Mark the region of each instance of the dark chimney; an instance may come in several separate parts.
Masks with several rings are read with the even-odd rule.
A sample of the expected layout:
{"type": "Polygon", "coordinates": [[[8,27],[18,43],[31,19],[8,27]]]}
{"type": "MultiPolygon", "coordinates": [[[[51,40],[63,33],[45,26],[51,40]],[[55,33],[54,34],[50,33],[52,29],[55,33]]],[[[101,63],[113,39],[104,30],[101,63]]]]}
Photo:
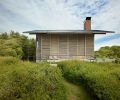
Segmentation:
{"type": "Polygon", "coordinates": [[[86,19],[84,23],[84,30],[91,30],[91,17],[86,17],[86,19]]]}

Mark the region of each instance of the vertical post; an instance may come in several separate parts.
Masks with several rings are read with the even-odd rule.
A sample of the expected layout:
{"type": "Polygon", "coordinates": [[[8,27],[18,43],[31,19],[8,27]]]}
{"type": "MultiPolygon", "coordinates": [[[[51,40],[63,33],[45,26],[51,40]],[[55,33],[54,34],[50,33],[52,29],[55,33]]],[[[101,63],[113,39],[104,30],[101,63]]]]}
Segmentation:
{"type": "Polygon", "coordinates": [[[85,36],[84,45],[85,43],[84,47],[85,51],[84,52],[85,60],[86,58],[86,34],[83,36],[85,36]]]}
{"type": "Polygon", "coordinates": [[[51,33],[50,36],[50,55],[49,59],[51,59],[51,33]]]}
{"type": "Polygon", "coordinates": [[[41,36],[41,61],[42,59],[42,34],[41,36]]]}
{"type": "Polygon", "coordinates": [[[67,60],[69,57],[69,34],[67,34],[67,60]]]}
{"type": "Polygon", "coordinates": [[[38,58],[37,57],[38,45],[38,38],[39,38],[37,34],[36,35],[36,63],[38,58]]]}
{"type": "Polygon", "coordinates": [[[49,34],[50,41],[50,45],[48,46],[50,46],[50,50],[49,59],[50,65],[51,63],[51,34],[49,34]]]}
{"type": "Polygon", "coordinates": [[[78,33],[77,35],[77,59],[78,57],[78,33]]]}

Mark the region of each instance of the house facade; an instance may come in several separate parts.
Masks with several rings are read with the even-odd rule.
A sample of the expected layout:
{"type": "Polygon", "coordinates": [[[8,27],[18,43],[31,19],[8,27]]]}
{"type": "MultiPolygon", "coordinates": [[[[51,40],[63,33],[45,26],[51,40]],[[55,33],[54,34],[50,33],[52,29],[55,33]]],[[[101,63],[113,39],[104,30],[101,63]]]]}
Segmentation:
{"type": "Polygon", "coordinates": [[[73,59],[82,60],[87,59],[94,56],[94,36],[95,34],[99,34],[114,33],[111,31],[95,30],[91,30],[91,17],[87,17],[84,23],[84,30],[36,30],[24,32],[24,33],[35,34],[36,34],[36,62],[38,62],[44,60],[69,60],[73,59]]]}

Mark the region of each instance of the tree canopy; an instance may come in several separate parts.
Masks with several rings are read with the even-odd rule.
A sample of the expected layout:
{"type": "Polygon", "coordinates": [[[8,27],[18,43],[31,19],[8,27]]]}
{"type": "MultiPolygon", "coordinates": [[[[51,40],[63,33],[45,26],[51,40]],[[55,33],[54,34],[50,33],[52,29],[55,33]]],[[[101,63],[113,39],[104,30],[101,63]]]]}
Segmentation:
{"type": "Polygon", "coordinates": [[[24,35],[23,35],[18,32],[10,31],[12,32],[7,32],[9,33],[5,32],[0,34],[0,56],[11,56],[16,57],[22,59],[29,59],[31,57],[35,57],[35,39],[30,39],[24,35]]]}
{"type": "Polygon", "coordinates": [[[110,46],[104,46],[106,47],[102,47],[97,51],[95,51],[95,55],[96,57],[105,58],[103,57],[110,58],[120,58],[120,46],[114,46],[108,47],[110,46]]]}

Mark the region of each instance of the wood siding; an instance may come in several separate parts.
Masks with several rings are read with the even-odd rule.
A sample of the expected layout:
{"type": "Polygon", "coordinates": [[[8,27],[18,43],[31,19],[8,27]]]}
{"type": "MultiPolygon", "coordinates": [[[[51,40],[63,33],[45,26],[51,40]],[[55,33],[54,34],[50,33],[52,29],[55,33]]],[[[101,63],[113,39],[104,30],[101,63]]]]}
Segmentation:
{"type": "Polygon", "coordinates": [[[85,36],[80,34],[78,34],[78,56],[84,56],[85,54],[85,36]]]}
{"type": "Polygon", "coordinates": [[[77,50],[78,52],[77,47],[77,35],[71,34],[69,36],[69,56],[77,56],[77,50]]]}
{"type": "Polygon", "coordinates": [[[88,56],[92,56],[94,52],[94,35],[86,35],[86,55],[88,56]]]}
{"type": "Polygon", "coordinates": [[[41,59],[41,36],[37,34],[36,35],[36,61],[41,59]]]}
{"type": "Polygon", "coordinates": [[[68,50],[67,44],[68,46],[67,39],[67,35],[59,35],[59,54],[60,58],[62,55],[63,57],[68,55],[68,52],[67,54],[68,50]]]}
{"type": "Polygon", "coordinates": [[[59,54],[59,39],[58,35],[54,34],[56,35],[50,35],[50,55],[54,56],[58,56],[59,54]]]}
{"type": "Polygon", "coordinates": [[[50,35],[43,34],[42,36],[41,34],[41,50],[42,50],[41,54],[41,58],[44,59],[49,59],[50,51],[50,35]]]}
{"type": "Polygon", "coordinates": [[[56,34],[41,34],[36,36],[38,41],[38,46],[36,48],[36,59],[42,60],[45,59],[68,59],[79,58],[87,56],[92,56],[94,51],[94,35],[90,34],[89,35],[87,34],[88,35],[80,34],[58,34],[60,35],[56,34]]]}

